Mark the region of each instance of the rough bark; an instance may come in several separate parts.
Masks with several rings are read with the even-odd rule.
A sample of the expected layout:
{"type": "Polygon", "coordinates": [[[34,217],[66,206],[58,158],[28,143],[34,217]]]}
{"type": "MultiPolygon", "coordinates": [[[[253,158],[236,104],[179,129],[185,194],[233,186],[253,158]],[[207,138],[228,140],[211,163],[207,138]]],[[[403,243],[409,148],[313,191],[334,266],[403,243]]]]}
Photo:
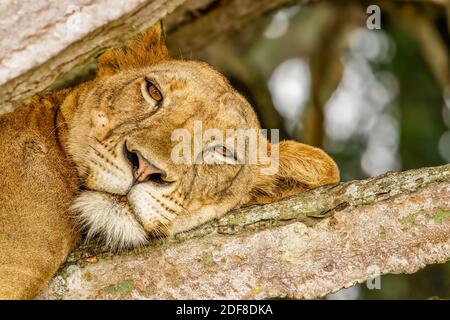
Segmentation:
{"type": "Polygon", "coordinates": [[[450,165],[387,174],[363,181],[351,181],[306,192],[273,204],[245,208],[231,212],[222,218],[181,234],[172,239],[158,240],[145,248],[116,255],[105,252],[99,247],[88,245],[74,252],[59,273],[39,295],[39,299],[143,299],[168,298],[179,299],[264,298],[273,297],[316,298],[385,273],[413,273],[428,264],[445,262],[450,259],[450,165]]]}

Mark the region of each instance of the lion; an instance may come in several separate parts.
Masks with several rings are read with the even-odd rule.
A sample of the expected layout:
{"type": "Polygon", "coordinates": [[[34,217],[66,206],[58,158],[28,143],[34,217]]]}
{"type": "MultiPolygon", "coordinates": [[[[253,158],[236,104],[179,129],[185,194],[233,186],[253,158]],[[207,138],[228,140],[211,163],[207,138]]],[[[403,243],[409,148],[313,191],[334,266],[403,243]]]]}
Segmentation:
{"type": "Polygon", "coordinates": [[[249,150],[237,150],[231,141],[240,136],[239,130],[261,129],[253,108],[228,82],[222,75],[204,62],[173,59],[169,57],[161,24],[157,24],[142,35],[119,48],[110,49],[100,56],[95,79],[64,90],[36,95],[13,112],[0,117],[0,237],[0,297],[4,299],[32,299],[57,270],[80,239],[83,229],[87,239],[98,236],[113,251],[145,245],[152,236],[171,236],[221,216],[228,211],[245,205],[271,202],[299,192],[339,181],[339,170],[334,161],[320,149],[293,141],[282,141],[273,145],[259,132],[258,140],[266,143],[265,148],[271,156],[275,155],[276,172],[267,175],[262,170],[267,164],[242,161],[249,150]],[[211,129],[225,133],[225,141],[204,140],[197,144],[199,157],[212,160],[207,163],[192,161],[174,161],[178,142],[173,132],[180,129],[195,136],[194,127],[200,121],[204,129],[211,129]]]}

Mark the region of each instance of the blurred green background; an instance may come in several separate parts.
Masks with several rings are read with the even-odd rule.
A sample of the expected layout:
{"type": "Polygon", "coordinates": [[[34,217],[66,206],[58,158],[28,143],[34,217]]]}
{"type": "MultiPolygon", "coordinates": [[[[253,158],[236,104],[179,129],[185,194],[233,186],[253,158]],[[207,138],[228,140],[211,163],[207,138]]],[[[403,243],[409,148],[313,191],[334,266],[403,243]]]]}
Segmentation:
{"type": "MultiPolygon", "coordinates": [[[[325,148],[337,161],[342,173],[343,180],[361,179],[387,172],[450,163],[450,84],[449,75],[450,23],[442,6],[435,4],[378,2],[381,12],[381,29],[368,30],[366,23],[368,3],[359,1],[343,2],[339,1],[284,8],[272,14],[253,21],[240,31],[218,40],[200,51],[190,53],[190,57],[207,61],[227,76],[235,87],[248,98],[255,108],[264,128],[281,128],[281,137],[294,139],[325,148]]],[[[364,283],[328,296],[329,299],[407,299],[450,298],[450,263],[429,266],[413,275],[382,275],[380,289],[369,290],[364,283]]]]}

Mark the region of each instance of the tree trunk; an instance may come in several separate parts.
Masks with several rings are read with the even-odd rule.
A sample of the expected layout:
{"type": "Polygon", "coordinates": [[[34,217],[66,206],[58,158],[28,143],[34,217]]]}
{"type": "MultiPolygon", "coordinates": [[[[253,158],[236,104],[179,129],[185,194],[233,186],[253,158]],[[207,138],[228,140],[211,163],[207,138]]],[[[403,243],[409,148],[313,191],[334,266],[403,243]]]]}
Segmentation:
{"type": "Polygon", "coordinates": [[[236,299],[259,299],[273,297],[316,298],[385,273],[414,273],[428,264],[445,262],[450,259],[450,165],[388,174],[362,181],[352,181],[312,190],[269,205],[249,207],[233,211],[220,219],[178,235],[174,239],[158,240],[145,248],[116,255],[112,255],[93,245],[85,246],[74,252],[60,272],[39,295],[39,299],[236,299]]]}

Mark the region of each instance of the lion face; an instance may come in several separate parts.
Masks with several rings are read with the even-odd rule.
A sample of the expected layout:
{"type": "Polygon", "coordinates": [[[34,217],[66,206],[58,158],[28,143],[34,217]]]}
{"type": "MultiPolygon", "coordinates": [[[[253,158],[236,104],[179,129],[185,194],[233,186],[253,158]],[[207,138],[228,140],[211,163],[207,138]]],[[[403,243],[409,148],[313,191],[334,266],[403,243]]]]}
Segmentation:
{"type": "MultiPolygon", "coordinates": [[[[117,233],[121,236],[111,235],[110,242],[121,238],[119,245],[139,244],[145,241],[147,232],[160,233],[175,232],[220,215],[239,204],[243,199],[242,195],[249,194],[250,180],[254,168],[237,162],[234,148],[225,141],[203,139],[196,154],[189,152],[190,160],[182,156],[178,164],[173,153],[181,142],[174,138],[174,132],[184,132],[193,137],[196,123],[202,124],[203,131],[208,128],[221,130],[259,128],[259,124],[253,111],[246,101],[233,90],[221,75],[203,63],[182,61],[167,61],[160,64],[142,69],[123,72],[100,80],[95,88],[87,93],[74,120],[79,125],[71,131],[69,141],[70,150],[86,188],[91,191],[82,193],[76,203],[82,222],[89,224],[90,232],[117,233]],[[215,164],[195,163],[198,157],[218,159],[215,164]]],[[[235,137],[227,136],[228,141],[235,137]]]]}
{"type": "Polygon", "coordinates": [[[259,131],[260,126],[252,107],[228,83],[225,78],[203,62],[169,60],[162,42],[160,28],[152,28],[134,47],[106,53],[100,60],[99,76],[94,81],[81,86],[67,102],[71,107],[63,105],[62,111],[69,120],[66,148],[77,168],[85,187],[73,204],[79,223],[87,229],[87,236],[101,235],[111,248],[131,247],[145,244],[149,234],[158,235],[172,234],[189,229],[223,214],[248,202],[266,202],[308,188],[337,181],[339,174],[333,161],[320,150],[293,142],[282,142],[276,148],[270,145],[259,131]],[[261,173],[262,162],[251,162],[249,140],[244,140],[243,149],[236,142],[245,130],[255,130],[258,144],[264,143],[264,148],[277,151],[281,157],[274,158],[276,172],[269,174],[261,173]],[[151,49],[146,48],[144,43],[150,43],[151,49]]]}

